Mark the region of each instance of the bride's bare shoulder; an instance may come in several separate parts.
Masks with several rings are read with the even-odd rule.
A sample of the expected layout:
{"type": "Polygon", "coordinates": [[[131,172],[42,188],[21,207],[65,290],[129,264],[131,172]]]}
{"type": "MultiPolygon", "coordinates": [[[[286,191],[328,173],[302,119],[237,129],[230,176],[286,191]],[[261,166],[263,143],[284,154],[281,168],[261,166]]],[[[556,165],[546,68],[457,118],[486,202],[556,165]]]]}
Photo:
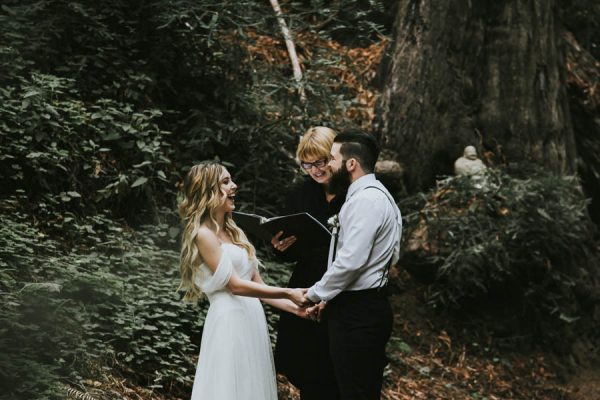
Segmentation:
{"type": "Polygon", "coordinates": [[[214,246],[219,247],[220,243],[215,232],[208,227],[202,224],[199,228],[195,238],[197,244],[200,249],[214,246]]]}
{"type": "Polygon", "coordinates": [[[214,272],[215,272],[220,260],[221,254],[220,242],[215,232],[205,226],[201,226],[198,231],[195,238],[197,247],[201,258],[206,265],[214,272]]]}

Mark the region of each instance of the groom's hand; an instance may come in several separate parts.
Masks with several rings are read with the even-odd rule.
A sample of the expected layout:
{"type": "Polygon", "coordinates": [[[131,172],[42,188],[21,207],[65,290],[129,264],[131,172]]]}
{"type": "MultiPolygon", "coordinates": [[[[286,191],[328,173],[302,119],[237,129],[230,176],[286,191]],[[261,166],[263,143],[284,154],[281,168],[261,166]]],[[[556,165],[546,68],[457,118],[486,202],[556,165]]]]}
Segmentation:
{"type": "Polygon", "coordinates": [[[314,321],[320,322],[324,310],[326,306],[326,302],[325,301],[321,301],[321,302],[310,307],[306,309],[306,313],[308,317],[309,318],[314,321]]]}

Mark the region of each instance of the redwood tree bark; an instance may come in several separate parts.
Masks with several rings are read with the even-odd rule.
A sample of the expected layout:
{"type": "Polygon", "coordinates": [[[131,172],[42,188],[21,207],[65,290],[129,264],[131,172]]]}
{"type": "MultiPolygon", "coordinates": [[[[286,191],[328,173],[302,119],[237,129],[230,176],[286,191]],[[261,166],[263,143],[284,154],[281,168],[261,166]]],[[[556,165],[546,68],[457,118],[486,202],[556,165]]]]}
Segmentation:
{"type": "Polygon", "coordinates": [[[465,145],[475,145],[481,153],[486,152],[490,162],[533,162],[556,174],[571,174],[575,172],[576,151],[566,89],[564,29],[560,25],[558,0],[507,0],[485,1],[459,0],[436,1],[432,0],[399,0],[392,41],[389,49],[383,88],[377,111],[376,130],[384,147],[395,151],[404,168],[406,185],[410,192],[431,186],[438,176],[451,174],[454,160],[460,156],[465,145]]]}

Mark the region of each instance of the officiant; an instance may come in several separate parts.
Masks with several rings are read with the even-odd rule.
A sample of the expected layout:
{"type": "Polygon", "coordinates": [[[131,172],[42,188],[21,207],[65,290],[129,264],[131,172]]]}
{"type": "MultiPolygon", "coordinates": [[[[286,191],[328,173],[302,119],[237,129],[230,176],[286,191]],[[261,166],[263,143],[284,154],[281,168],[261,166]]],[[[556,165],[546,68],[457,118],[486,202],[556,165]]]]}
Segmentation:
{"type": "MultiPolygon", "coordinates": [[[[287,313],[282,313],[277,328],[278,333],[274,356],[277,372],[281,373],[299,389],[302,400],[332,400],[339,399],[339,392],[336,382],[330,357],[327,322],[318,323],[297,317],[287,313]]],[[[333,195],[329,191],[329,185],[332,173],[328,165],[331,147],[336,133],[330,128],[318,126],[307,130],[298,143],[296,155],[301,168],[306,174],[305,178],[292,188],[286,197],[285,207],[279,215],[307,212],[327,227],[327,220],[339,212],[346,194],[333,195]]],[[[294,247],[295,237],[282,238],[281,232],[270,241],[281,259],[296,262],[287,287],[310,287],[321,279],[326,270],[330,240],[325,240],[307,251],[301,251],[294,247]]]]}

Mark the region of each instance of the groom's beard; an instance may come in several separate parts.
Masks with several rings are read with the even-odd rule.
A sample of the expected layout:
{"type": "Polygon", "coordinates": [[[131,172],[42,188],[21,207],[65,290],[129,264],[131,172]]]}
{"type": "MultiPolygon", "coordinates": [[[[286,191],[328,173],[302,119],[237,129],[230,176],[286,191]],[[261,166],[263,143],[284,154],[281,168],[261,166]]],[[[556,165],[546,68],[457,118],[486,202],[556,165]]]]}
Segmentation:
{"type": "Polygon", "coordinates": [[[345,163],[343,163],[340,169],[332,173],[329,185],[329,192],[338,196],[345,196],[346,193],[351,183],[350,174],[346,167],[345,163]]]}

